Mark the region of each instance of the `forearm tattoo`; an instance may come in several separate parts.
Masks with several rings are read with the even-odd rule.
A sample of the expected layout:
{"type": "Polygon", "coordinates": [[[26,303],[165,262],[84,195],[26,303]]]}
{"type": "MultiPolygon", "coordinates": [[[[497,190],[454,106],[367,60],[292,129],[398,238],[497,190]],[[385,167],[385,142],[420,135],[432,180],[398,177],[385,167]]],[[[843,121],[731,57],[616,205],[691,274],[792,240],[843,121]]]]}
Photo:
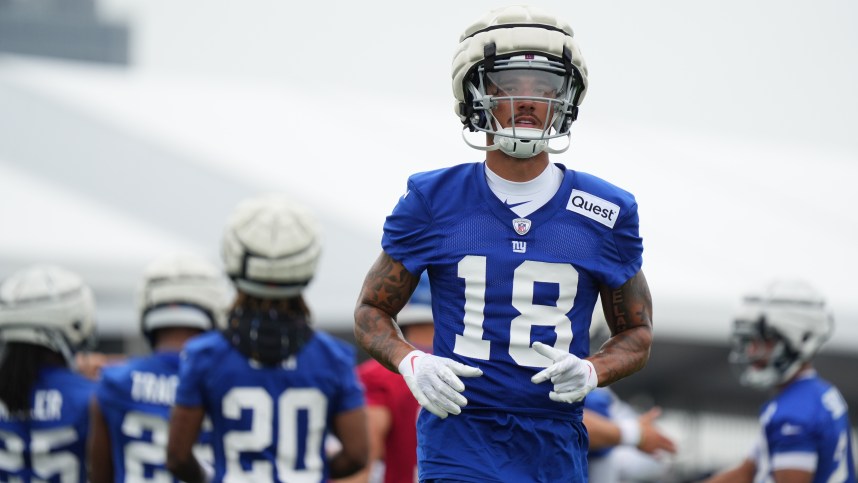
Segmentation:
{"type": "Polygon", "coordinates": [[[600,386],[607,385],[642,369],[648,360],[652,338],[652,300],[646,280],[642,272],[637,274],[616,290],[606,289],[602,291],[603,307],[607,321],[613,335],[602,347],[600,351],[589,358],[594,362],[598,361],[600,386]]]}
{"type": "Polygon", "coordinates": [[[397,352],[409,347],[392,319],[408,301],[420,279],[406,270],[402,264],[382,253],[370,269],[365,279],[355,311],[355,336],[358,344],[374,358],[391,370],[396,370],[394,359],[397,352]]]}

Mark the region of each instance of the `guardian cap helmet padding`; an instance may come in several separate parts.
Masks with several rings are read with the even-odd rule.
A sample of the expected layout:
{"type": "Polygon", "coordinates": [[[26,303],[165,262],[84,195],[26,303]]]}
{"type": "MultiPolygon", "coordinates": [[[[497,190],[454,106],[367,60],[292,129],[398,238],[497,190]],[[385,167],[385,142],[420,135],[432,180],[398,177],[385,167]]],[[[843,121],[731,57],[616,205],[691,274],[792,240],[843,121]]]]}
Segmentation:
{"type": "Polygon", "coordinates": [[[259,298],[278,298],[300,294],[313,277],[321,252],[320,238],[316,224],[307,211],[281,195],[268,195],[244,201],[239,204],[228,221],[222,244],[222,254],[227,273],[235,282],[239,290],[259,298]]]}
{"type": "Polygon", "coordinates": [[[501,150],[510,156],[528,158],[545,151],[552,153],[564,152],[568,146],[555,150],[548,145],[548,140],[569,135],[569,128],[577,116],[577,107],[582,101],[587,89],[587,68],[569,25],[546,12],[527,6],[514,6],[494,10],[467,28],[461,37],[452,65],[453,90],[456,100],[455,111],[467,129],[486,133],[494,136],[494,144],[488,147],[475,145],[464,139],[472,147],[483,150],[501,150]],[[501,103],[514,104],[521,101],[541,102],[547,104],[549,114],[541,126],[526,128],[513,126],[505,127],[491,113],[501,103]],[[529,72],[549,79],[558,87],[549,95],[517,95],[493,90],[491,86],[498,86],[492,76],[503,72],[523,74],[529,72]]]}
{"type": "Polygon", "coordinates": [[[139,293],[138,305],[142,332],[153,345],[153,334],[155,330],[167,327],[184,327],[202,330],[221,329],[226,326],[226,313],[231,297],[231,291],[226,279],[220,270],[202,258],[188,254],[174,254],[155,260],[146,267],[139,293]]]}
{"type": "Polygon", "coordinates": [[[57,266],[41,265],[24,269],[13,274],[0,284],[0,339],[4,342],[19,342],[43,346],[63,355],[70,367],[74,366],[73,355],[77,350],[91,343],[95,328],[95,300],[92,291],[78,275],[57,266]]]}
{"type": "Polygon", "coordinates": [[[767,286],[761,294],[746,296],[736,317],[732,337],[732,350],[728,359],[737,370],[740,382],[744,385],[764,389],[784,383],[794,376],[804,363],[810,360],[833,332],[833,318],[820,294],[807,284],[799,281],[778,281],[767,286]]]}

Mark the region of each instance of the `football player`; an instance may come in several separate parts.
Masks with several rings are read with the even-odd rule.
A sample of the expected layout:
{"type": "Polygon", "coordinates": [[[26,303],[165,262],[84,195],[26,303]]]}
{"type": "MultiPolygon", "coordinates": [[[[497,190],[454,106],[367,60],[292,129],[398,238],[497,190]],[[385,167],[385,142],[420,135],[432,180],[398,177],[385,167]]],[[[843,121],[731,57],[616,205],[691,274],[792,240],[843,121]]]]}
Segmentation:
{"type": "Polygon", "coordinates": [[[587,68],[569,25],[550,14],[524,5],[496,9],[464,30],[453,63],[453,90],[466,141],[471,131],[485,134],[485,146],[468,140],[470,146],[485,152],[485,162],[462,164],[409,177],[407,189],[385,222],[381,254],[366,276],[355,312],[355,334],[359,344],[388,369],[400,372],[423,409],[418,419],[418,467],[421,481],[586,481],[587,436],[582,421],[582,400],[596,385],[607,385],[640,370],[648,359],[651,343],[651,298],[642,267],[642,243],[638,228],[637,202],[629,193],[597,177],[549,161],[549,153],[562,153],[568,146],[571,126],[587,88],[587,68]],[[421,351],[402,338],[395,319],[425,270],[430,274],[435,331],[433,354],[421,351]],[[588,357],[588,329],[595,302],[600,292],[613,336],[599,352],[588,357]]]}
{"type": "Polygon", "coordinates": [[[211,418],[213,429],[214,481],[290,481],[323,482],[329,477],[344,477],[362,469],[368,458],[366,418],[362,391],[355,372],[355,348],[314,328],[302,292],[314,275],[322,247],[315,222],[305,210],[281,196],[269,195],[240,203],[228,222],[222,244],[223,262],[237,289],[237,297],[229,313],[226,330],[199,336],[186,345],[169,433],[167,466],[177,478],[191,483],[208,479],[191,451],[205,415],[211,418]],[[342,448],[328,459],[323,445],[329,430],[342,442],[342,448]]]}
{"type": "Polygon", "coordinates": [[[199,257],[181,254],[168,256],[154,261],[146,267],[139,293],[139,313],[141,330],[153,351],[150,355],[132,359],[121,365],[107,365],[102,369],[99,387],[90,407],[90,428],[88,448],[88,466],[90,482],[95,483],[119,481],[175,481],[166,469],[166,448],[169,414],[174,401],[179,369],[179,354],[187,341],[210,329],[223,329],[231,292],[228,282],[220,270],[199,257]]]}
{"type": "Polygon", "coordinates": [[[705,481],[712,483],[774,482],[779,483],[856,483],[856,477],[852,438],[847,405],[838,389],[818,375],[812,364],[812,358],[834,331],[833,318],[820,294],[804,281],[778,280],[770,284],[760,293],[745,297],[735,320],[732,335],[732,350],[729,357],[742,385],[758,389],[773,391],[773,397],[763,405],[760,413],[761,435],[750,456],[735,467],[722,472],[705,481]]]}
{"type": "Polygon", "coordinates": [[[2,346],[0,369],[0,481],[14,482],[45,481],[86,482],[85,448],[89,421],[87,408],[96,384],[74,371],[74,353],[91,340],[95,326],[95,302],[91,289],[75,274],[56,266],[39,265],[16,272],[0,284],[0,342],[2,346]]]}

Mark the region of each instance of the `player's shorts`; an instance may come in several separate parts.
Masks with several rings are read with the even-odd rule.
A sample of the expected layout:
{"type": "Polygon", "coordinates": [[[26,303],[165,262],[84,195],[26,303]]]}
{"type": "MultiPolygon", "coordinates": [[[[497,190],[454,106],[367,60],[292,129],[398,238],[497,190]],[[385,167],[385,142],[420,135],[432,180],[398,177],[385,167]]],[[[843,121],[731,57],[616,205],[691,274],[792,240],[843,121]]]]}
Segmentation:
{"type": "Polygon", "coordinates": [[[582,422],[544,418],[515,414],[478,411],[471,411],[441,419],[422,409],[417,423],[418,439],[418,475],[421,482],[428,482],[433,480],[477,483],[492,482],[505,483],[510,482],[583,483],[587,481],[587,452],[589,440],[582,422]]]}

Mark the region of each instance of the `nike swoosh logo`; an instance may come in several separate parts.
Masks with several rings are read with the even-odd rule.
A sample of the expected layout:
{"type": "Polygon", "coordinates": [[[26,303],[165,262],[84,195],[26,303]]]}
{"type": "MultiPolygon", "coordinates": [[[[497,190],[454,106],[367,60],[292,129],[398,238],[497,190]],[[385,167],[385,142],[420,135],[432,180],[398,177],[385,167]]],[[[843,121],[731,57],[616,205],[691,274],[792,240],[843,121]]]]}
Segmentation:
{"type": "Polygon", "coordinates": [[[507,199],[504,202],[505,207],[512,208],[526,204],[531,202],[531,200],[526,201],[517,203],[510,204],[507,199]]]}
{"type": "Polygon", "coordinates": [[[414,363],[415,359],[419,356],[414,355],[416,356],[412,356],[410,360],[411,369],[413,374],[415,370],[414,363]]]}

